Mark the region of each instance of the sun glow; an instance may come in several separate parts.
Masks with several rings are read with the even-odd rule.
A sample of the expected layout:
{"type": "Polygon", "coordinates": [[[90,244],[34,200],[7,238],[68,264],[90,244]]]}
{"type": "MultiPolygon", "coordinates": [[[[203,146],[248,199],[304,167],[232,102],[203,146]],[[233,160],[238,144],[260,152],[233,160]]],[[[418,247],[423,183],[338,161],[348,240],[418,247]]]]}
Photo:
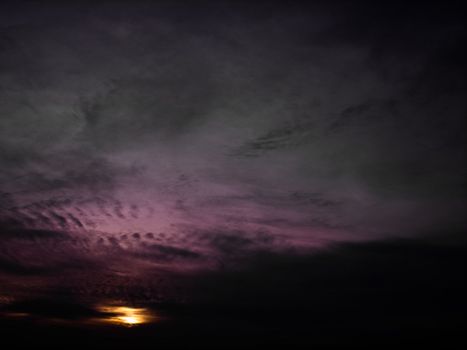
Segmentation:
{"type": "Polygon", "coordinates": [[[151,322],[156,318],[148,309],[142,308],[136,308],[124,306],[101,306],[97,309],[107,315],[101,319],[103,322],[112,324],[116,325],[127,326],[129,327],[151,322]]]}

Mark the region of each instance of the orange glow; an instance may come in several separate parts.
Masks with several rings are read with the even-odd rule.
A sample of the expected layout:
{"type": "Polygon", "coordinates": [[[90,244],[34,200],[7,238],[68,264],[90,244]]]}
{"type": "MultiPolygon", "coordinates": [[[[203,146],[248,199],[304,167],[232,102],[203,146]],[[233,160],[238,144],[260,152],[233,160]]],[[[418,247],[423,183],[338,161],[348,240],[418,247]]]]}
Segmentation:
{"type": "Polygon", "coordinates": [[[135,308],[124,306],[101,306],[97,308],[100,311],[109,314],[109,316],[102,318],[103,322],[112,324],[116,325],[127,326],[129,327],[151,322],[156,318],[148,309],[142,308],[135,308]]]}

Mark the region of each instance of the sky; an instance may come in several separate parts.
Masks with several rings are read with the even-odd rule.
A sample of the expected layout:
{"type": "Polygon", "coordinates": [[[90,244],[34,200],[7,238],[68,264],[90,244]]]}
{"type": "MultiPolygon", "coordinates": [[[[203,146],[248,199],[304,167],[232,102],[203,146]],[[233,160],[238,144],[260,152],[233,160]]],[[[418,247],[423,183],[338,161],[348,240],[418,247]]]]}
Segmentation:
{"type": "MultiPolygon", "coordinates": [[[[457,331],[466,312],[458,291],[464,290],[466,182],[466,30],[460,2],[416,2],[312,1],[308,2],[250,1],[80,1],[69,2],[47,1],[2,2],[0,8],[0,315],[7,328],[18,323],[39,337],[47,332],[69,334],[61,328],[85,324],[91,332],[109,332],[123,339],[141,338],[147,343],[165,341],[182,329],[200,342],[210,338],[209,326],[228,336],[240,331],[240,339],[254,339],[253,334],[273,335],[268,314],[281,303],[279,314],[296,320],[284,333],[284,342],[303,340],[306,327],[316,328],[319,342],[335,341],[346,343],[392,335],[417,337],[428,329],[437,330],[440,336],[457,331]],[[100,321],[118,318],[129,306],[146,314],[149,328],[109,329],[100,321]],[[374,304],[390,312],[389,320],[374,313],[374,304]],[[153,327],[167,335],[152,340],[153,327]],[[322,316],[306,317],[304,309],[322,316]],[[439,304],[435,311],[425,305],[439,304]],[[379,320],[373,326],[366,318],[379,320]]],[[[125,319],[138,319],[139,311],[132,311],[125,319]]]]}

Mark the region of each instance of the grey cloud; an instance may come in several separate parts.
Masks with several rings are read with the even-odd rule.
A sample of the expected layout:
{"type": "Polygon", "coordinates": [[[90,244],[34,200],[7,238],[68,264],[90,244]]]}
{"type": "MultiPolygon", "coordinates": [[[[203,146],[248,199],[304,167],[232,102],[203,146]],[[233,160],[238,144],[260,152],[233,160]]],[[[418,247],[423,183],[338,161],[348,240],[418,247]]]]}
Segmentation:
{"type": "Polygon", "coordinates": [[[271,151],[285,149],[291,149],[305,142],[311,138],[313,134],[313,125],[308,125],[304,123],[299,123],[291,124],[289,123],[275,129],[270,130],[266,134],[244,144],[232,152],[232,155],[237,156],[252,157],[259,156],[266,152],[271,151]]]}
{"type": "MultiPolygon", "coordinates": [[[[415,212],[440,200],[455,213],[465,191],[465,167],[460,163],[465,153],[465,141],[462,134],[465,84],[458,77],[464,69],[460,47],[463,36],[458,17],[451,18],[444,8],[437,17],[431,6],[422,17],[412,5],[401,14],[386,2],[381,10],[356,4],[346,5],[342,13],[320,4],[289,8],[285,14],[274,4],[263,8],[261,3],[234,7],[226,13],[221,5],[205,5],[216,17],[191,16],[168,5],[138,4],[124,15],[117,9],[102,4],[89,13],[87,5],[67,8],[58,6],[49,12],[20,20],[12,16],[2,30],[0,109],[3,124],[0,157],[6,171],[1,177],[1,190],[12,194],[10,200],[22,205],[27,192],[52,197],[63,191],[75,200],[77,210],[29,215],[29,220],[65,227],[84,228],[96,223],[89,208],[82,209],[78,198],[94,201],[94,193],[122,202],[93,204],[92,211],[117,220],[140,220],[150,210],[146,202],[125,203],[129,193],[137,192],[141,187],[154,190],[145,198],[176,212],[170,220],[197,217],[200,209],[213,211],[210,216],[242,221],[235,210],[247,207],[263,214],[268,206],[280,222],[288,222],[285,214],[297,207],[304,226],[312,222],[365,230],[373,218],[396,223],[400,218],[386,216],[397,205],[410,202],[415,212]],[[280,198],[275,192],[318,193],[320,198],[280,198]],[[367,212],[368,219],[353,217],[356,207],[367,212]],[[228,186],[235,195],[223,192],[228,186]],[[217,204],[226,211],[222,216],[217,204]]],[[[274,218],[244,218],[246,222],[274,222],[274,218]]]]}

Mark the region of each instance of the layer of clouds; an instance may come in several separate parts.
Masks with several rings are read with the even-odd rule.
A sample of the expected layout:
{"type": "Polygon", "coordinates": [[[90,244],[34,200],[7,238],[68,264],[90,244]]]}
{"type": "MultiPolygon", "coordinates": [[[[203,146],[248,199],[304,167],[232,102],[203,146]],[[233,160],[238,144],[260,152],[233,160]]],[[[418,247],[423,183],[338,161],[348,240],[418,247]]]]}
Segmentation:
{"type": "Polygon", "coordinates": [[[238,4],[228,3],[196,5],[163,3],[105,3],[97,5],[84,2],[73,5],[3,4],[0,14],[0,219],[2,223],[0,267],[7,275],[65,275],[71,270],[79,281],[88,279],[86,272],[92,266],[97,276],[118,276],[102,288],[128,283],[120,281],[133,274],[137,278],[193,268],[233,266],[257,251],[322,247],[334,242],[420,235],[433,231],[465,229],[465,81],[464,25],[455,8],[384,7],[380,10],[371,6],[340,4],[334,9],[323,4],[283,7],[273,3],[238,4]]]}
{"type": "MultiPolygon", "coordinates": [[[[62,335],[69,337],[79,331],[76,341],[84,339],[83,324],[91,319],[109,317],[95,308],[111,296],[125,296],[136,306],[152,309],[159,318],[155,324],[127,333],[119,328],[117,348],[126,347],[137,339],[141,346],[153,346],[165,341],[174,345],[206,343],[218,347],[220,341],[229,341],[229,345],[251,342],[266,344],[322,344],[375,343],[383,341],[390,344],[405,340],[415,340],[419,343],[441,341],[445,344],[462,339],[466,305],[464,296],[466,287],[465,274],[466,244],[441,244],[420,240],[390,240],[376,243],[340,244],[312,256],[306,254],[258,252],[250,255],[242,264],[184,279],[175,293],[188,295],[188,299],[177,302],[151,299],[164,282],[159,280],[152,286],[140,284],[112,286],[108,280],[96,298],[83,297],[64,289],[49,289],[44,294],[0,304],[0,314],[10,315],[8,326],[16,333],[30,328],[21,320],[35,320],[34,327],[28,335],[35,334],[34,340],[57,341],[62,335]],[[50,327],[50,322],[54,322],[53,337],[34,330],[50,327]]],[[[110,342],[115,328],[97,328],[97,334],[88,335],[93,343],[110,342]]]]}

